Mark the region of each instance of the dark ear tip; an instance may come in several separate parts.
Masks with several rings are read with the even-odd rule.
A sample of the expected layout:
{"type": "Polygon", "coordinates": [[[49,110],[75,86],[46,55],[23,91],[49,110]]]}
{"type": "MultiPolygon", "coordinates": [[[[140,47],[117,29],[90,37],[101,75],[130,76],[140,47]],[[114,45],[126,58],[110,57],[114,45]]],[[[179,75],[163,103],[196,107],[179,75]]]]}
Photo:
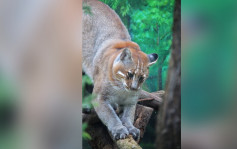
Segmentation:
{"type": "Polygon", "coordinates": [[[158,57],[158,54],[154,53],[152,54],[155,60],[158,59],[159,55],[158,57]]]}
{"type": "Polygon", "coordinates": [[[151,63],[152,62],[153,62],[157,60],[159,56],[157,55],[159,54],[154,53],[153,54],[149,54],[148,57],[151,63]]]}

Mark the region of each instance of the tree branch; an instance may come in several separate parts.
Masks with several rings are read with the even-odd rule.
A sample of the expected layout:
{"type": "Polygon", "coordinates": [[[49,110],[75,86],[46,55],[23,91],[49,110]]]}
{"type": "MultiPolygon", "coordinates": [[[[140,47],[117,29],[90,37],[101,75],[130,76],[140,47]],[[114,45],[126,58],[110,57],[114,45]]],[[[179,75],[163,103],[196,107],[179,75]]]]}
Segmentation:
{"type": "Polygon", "coordinates": [[[134,126],[139,129],[140,129],[140,137],[137,141],[137,143],[130,135],[128,138],[116,141],[112,140],[107,130],[106,125],[105,127],[97,116],[94,110],[90,110],[90,114],[87,114],[83,113],[83,122],[89,123],[88,124],[88,126],[86,130],[90,135],[92,138],[89,142],[92,148],[95,149],[112,149],[110,148],[117,149],[141,149],[141,147],[137,144],[143,136],[145,131],[145,129],[148,123],[153,110],[152,108],[146,107],[141,105],[137,105],[136,109],[135,116],[134,126]]]}
{"type": "Polygon", "coordinates": [[[140,99],[138,99],[138,104],[153,108],[153,109],[158,110],[159,110],[159,108],[163,100],[165,92],[161,90],[162,91],[158,91],[156,92],[150,93],[143,91],[143,95],[140,97],[144,97],[140,99]]]}

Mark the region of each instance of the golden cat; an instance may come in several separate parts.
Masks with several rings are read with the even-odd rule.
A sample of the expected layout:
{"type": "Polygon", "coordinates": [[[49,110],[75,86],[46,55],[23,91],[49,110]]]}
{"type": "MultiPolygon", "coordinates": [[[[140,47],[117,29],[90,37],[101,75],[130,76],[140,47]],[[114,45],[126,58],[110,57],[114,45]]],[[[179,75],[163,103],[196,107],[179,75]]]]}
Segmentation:
{"type": "Polygon", "coordinates": [[[95,100],[99,104],[94,107],[97,114],[101,120],[107,127],[113,139],[123,139],[129,134],[133,135],[134,139],[140,137],[140,130],[133,126],[134,116],[137,101],[139,97],[147,97],[151,94],[141,90],[142,84],[148,76],[149,72],[148,68],[158,60],[158,54],[150,54],[148,55],[141,51],[139,46],[135,43],[131,41],[131,38],[126,28],[116,13],[106,5],[99,1],[95,0],[84,0],[83,4],[90,7],[90,12],[84,13],[83,16],[83,69],[90,77],[93,81],[94,85],[93,93],[97,95],[95,100]],[[113,108],[119,106],[122,110],[122,114],[118,116],[113,108]]]}

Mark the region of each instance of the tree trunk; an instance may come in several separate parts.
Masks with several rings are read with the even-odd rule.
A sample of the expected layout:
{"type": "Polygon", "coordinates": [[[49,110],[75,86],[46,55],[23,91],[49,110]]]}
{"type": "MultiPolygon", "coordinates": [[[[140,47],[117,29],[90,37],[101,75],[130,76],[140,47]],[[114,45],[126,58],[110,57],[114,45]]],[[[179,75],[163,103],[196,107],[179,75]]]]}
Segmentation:
{"type": "Polygon", "coordinates": [[[181,39],[181,25],[180,21],[181,15],[180,17],[181,9],[181,2],[180,0],[176,0],[174,12],[174,17],[173,36],[173,40],[171,58],[170,62],[168,75],[166,87],[166,92],[164,101],[160,108],[160,112],[158,116],[157,129],[157,137],[156,144],[158,149],[180,149],[181,147],[181,92],[181,39]]]}
{"type": "Polygon", "coordinates": [[[162,90],[163,89],[162,86],[162,65],[158,70],[158,90],[162,90]]]}

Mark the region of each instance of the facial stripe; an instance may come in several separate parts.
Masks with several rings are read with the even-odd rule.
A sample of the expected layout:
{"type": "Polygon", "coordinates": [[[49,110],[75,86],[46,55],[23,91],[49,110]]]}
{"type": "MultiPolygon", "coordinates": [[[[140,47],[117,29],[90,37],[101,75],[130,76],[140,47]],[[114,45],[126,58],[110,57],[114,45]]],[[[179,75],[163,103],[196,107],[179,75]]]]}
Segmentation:
{"type": "Polygon", "coordinates": [[[136,69],[135,72],[136,75],[138,73],[138,69],[136,69]]]}
{"type": "Polygon", "coordinates": [[[120,71],[118,71],[117,74],[121,75],[121,76],[125,77],[127,76],[120,71]]]}
{"type": "Polygon", "coordinates": [[[133,59],[133,57],[131,57],[132,62],[134,62],[133,59]]]}
{"type": "Polygon", "coordinates": [[[128,89],[128,86],[125,80],[123,81],[124,87],[125,85],[128,89]]]}
{"type": "Polygon", "coordinates": [[[133,81],[135,81],[135,74],[133,77],[133,81]]]}
{"type": "Polygon", "coordinates": [[[143,73],[143,68],[144,64],[142,60],[141,62],[140,59],[138,59],[137,64],[135,70],[135,74],[139,73],[143,73]]]}

